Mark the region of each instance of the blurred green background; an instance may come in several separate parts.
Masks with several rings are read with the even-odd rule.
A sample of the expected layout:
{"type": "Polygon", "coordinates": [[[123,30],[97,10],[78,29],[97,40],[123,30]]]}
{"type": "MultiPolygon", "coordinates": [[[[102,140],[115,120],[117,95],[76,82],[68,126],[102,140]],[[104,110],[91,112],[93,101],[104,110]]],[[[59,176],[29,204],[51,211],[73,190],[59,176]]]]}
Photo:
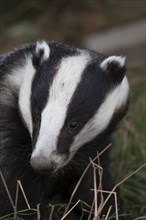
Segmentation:
{"type": "MultiPolygon", "coordinates": [[[[90,48],[90,40],[93,44],[93,38],[97,42],[107,36],[113,36],[109,46],[107,40],[99,45],[100,50],[107,54],[122,54],[127,56],[127,72],[131,87],[130,104],[129,112],[122,124],[120,129],[115,133],[115,144],[112,155],[113,159],[112,165],[113,175],[117,183],[146,162],[146,88],[146,77],[145,72],[146,66],[145,27],[146,1],[142,0],[79,0],[77,1],[70,0],[0,0],[0,53],[10,50],[22,44],[42,39],[57,41],[62,42],[80,47],[85,47],[90,48]],[[134,32],[126,32],[127,28],[129,31],[131,27],[134,32]],[[121,30],[121,34],[117,39],[116,35],[121,30]],[[119,43],[119,47],[115,45],[115,40],[119,43]],[[129,42],[129,44],[122,45],[122,42],[129,42]],[[140,29],[140,31],[135,31],[140,29]]],[[[146,219],[146,170],[144,167],[132,177],[120,186],[121,193],[124,203],[124,214],[130,214],[129,219],[146,219]]],[[[98,45],[95,45],[95,49],[98,49],[98,45]]],[[[94,48],[94,43],[92,47],[94,48]]]]}

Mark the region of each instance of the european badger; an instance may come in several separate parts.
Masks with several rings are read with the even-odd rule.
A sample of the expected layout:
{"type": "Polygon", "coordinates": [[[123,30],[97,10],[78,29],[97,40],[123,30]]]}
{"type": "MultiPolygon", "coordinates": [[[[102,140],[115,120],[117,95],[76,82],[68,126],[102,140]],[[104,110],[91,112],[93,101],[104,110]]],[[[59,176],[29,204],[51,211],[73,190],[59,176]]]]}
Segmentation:
{"type": "MultiPolygon", "coordinates": [[[[118,123],[123,117],[127,111],[129,87],[127,79],[125,75],[125,57],[115,56],[106,57],[96,52],[83,49],[79,49],[62,44],[41,41],[24,46],[0,57],[0,133],[0,168],[3,174],[11,195],[14,201],[16,189],[16,181],[20,180],[24,189],[27,198],[31,207],[36,208],[36,204],[40,204],[41,219],[44,220],[48,219],[48,206],[54,195],[59,194],[67,201],[68,201],[78,181],[89,162],[89,158],[96,158],[97,152],[101,152],[105,147],[111,143],[111,136],[118,123]]],[[[73,198],[73,202],[82,201],[90,206],[92,205],[94,195],[93,190],[93,169],[91,165],[80,184],[73,198]]],[[[103,168],[102,186],[103,190],[111,191],[113,187],[112,179],[109,170],[109,149],[100,156],[100,164],[103,168]]],[[[0,217],[13,211],[13,210],[1,180],[0,185],[0,217]]],[[[114,199],[110,198],[102,210],[102,214],[106,214],[110,206],[112,206],[112,215],[115,211],[114,199]]],[[[19,195],[17,209],[22,210],[26,208],[25,200],[22,195],[19,195]]],[[[37,219],[32,216],[25,216],[25,219],[37,219]]],[[[101,200],[101,196],[97,194],[98,205],[101,200]]],[[[97,171],[97,189],[99,184],[99,176],[97,171]]],[[[86,213],[82,219],[87,219],[88,213],[86,213]]],[[[104,193],[104,199],[108,196],[104,193]]],[[[77,212],[81,211],[78,207],[77,212]]]]}

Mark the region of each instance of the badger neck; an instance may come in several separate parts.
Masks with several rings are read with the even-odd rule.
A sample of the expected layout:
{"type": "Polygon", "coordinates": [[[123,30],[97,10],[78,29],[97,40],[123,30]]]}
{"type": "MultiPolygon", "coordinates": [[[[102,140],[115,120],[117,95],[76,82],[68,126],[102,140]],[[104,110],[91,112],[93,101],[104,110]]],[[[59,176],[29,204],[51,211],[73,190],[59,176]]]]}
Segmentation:
{"type": "Polygon", "coordinates": [[[76,160],[86,166],[90,163],[90,160],[95,160],[97,163],[100,162],[100,164],[104,166],[105,165],[108,163],[109,163],[109,152],[111,149],[112,143],[112,139],[111,134],[104,136],[95,138],[92,142],[88,143],[81,147],[74,157],[74,160],[76,160]]]}

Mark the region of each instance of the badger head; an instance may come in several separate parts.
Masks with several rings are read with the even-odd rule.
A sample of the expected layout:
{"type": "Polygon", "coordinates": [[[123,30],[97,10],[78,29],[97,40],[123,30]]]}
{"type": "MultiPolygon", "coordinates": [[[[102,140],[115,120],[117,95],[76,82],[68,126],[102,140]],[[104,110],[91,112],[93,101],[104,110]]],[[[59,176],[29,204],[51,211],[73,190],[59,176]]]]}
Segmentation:
{"type": "Polygon", "coordinates": [[[32,167],[36,170],[41,171],[57,170],[69,163],[77,151],[106,131],[108,131],[108,128],[120,121],[124,115],[127,107],[129,88],[127,79],[125,75],[125,58],[120,56],[111,56],[107,58],[95,52],[86,50],[81,50],[66,46],[52,43],[48,44],[45,42],[38,42],[35,47],[35,51],[32,55],[29,62],[29,66],[21,86],[19,100],[19,108],[24,121],[30,133],[32,140],[32,145],[33,149],[30,162],[32,167]]]}

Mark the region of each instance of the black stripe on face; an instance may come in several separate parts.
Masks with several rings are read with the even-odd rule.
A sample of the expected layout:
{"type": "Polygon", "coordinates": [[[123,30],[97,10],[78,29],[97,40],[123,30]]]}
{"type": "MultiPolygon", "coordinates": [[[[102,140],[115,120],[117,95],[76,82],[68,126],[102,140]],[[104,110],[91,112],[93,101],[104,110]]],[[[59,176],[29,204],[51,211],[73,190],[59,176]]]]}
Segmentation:
{"type": "Polygon", "coordinates": [[[103,102],[106,95],[110,88],[110,85],[105,75],[99,67],[97,63],[96,62],[88,65],[85,70],[82,76],[82,79],[78,85],[76,90],[75,91],[71,101],[68,107],[68,109],[65,122],[60,133],[58,140],[58,151],[62,153],[65,152],[69,152],[69,147],[73,141],[75,136],[79,133],[86,123],[93,117],[97,110],[103,102]],[[74,129],[70,128],[72,127],[72,122],[77,122],[77,127],[74,129]]]}
{"type": "Polygon", "coordinates": [[[31,109],[33,125],[33,132],[32,136],[33,142],[33,146],[35,145],[39,132],[41,121],[41,113],[49,100],[49,91],[54,78],[58,71],[59,64],[61,60],[63,57],[72,56],[78,53],[75,49],[74,49],[53,43],[49,45],[50,49],[50,54],[49,59],[45,61],[40,65],[36,71],[36,73],[32,83],[31,100],[31,109]]]}

